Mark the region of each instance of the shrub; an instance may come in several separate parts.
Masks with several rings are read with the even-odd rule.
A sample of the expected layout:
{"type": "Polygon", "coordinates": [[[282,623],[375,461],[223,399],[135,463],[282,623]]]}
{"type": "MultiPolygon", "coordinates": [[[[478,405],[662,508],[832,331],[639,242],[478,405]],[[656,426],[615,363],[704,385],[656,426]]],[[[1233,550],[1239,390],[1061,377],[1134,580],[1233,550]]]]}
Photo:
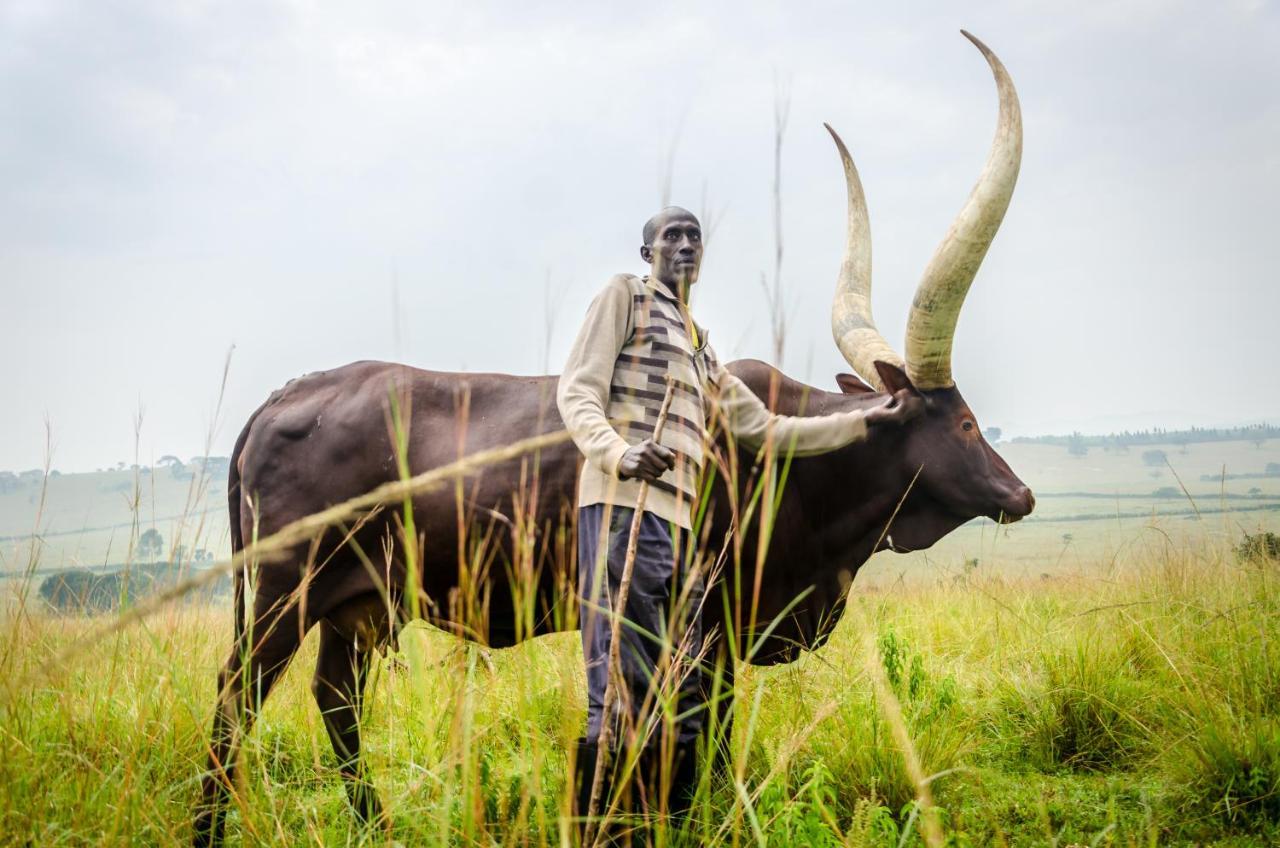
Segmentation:
{"type": "Polygon", "coordinates": [[[1274,561],[1280,559],[1280,536],[1269,531],[1252,534],[1246,533],[1241,541],[1234,549],[1237,558],[1243,562],[1255,562],[1274,561]]]}
{"type": "Polygon", "coordinates": [[[1158,449],[1143,451],[1142,458],[1144,465],[1151,466],[1162,466],[1166,464],[1167,460],[1167,455],[1165,451],[1158,449]]]}
{"type": "MultiPolygon", "coordinates": [[[[93,614],[115,610],[168,587],[189,575],[189,570],[180,564],[160,562],[137,564],[107,572],[96,572],[80,569],[57,572],[47,577],[39,586],[39,594],[48,605],[59,612],[93,614]]],[[[200,590],[189,593],[186,599],[190,602],[208,601],[214,598],[227,597],[231,595],[231,578],[225,574],[200,590]]]]}
{"type": "Polygon", "coordinates": [[[40,596],[51,606],[59,611],[93,613],[113,610],[153,591],[154,577],[144,572],[115,572],[99,574],[83,570],[71,570],[54,574],[44,580],[40,587],[40,596]]]}

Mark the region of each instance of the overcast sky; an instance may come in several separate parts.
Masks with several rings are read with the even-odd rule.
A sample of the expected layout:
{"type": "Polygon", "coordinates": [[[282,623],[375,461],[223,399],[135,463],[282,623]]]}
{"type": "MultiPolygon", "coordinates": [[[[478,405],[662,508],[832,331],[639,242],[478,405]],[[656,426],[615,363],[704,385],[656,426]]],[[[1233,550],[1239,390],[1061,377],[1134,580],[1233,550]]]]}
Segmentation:
{"type": "Polygon", "coordinates": [[[398,359],[424,368],[556,372],[591,296],[613,272],[640,272],[640,226],[661,202],[667,160],[672,202],[718,213],[694,307],[722,358],[770,357],[769,317],[760,277],[772,268],[772,143],[776,91],[790,93],[782,166],[785,292],[790,315],[784,370],[827,388],[844,365],[829,335],[829,304],[842,246],[844,191],[837,156],[821,125],[828,120],[848,142],[867,187],[875,249],[875,312],[882,331],[898,347],[917,277],[981,169],[996,121],[995,89],[983,58],[957,31],[969,28],[1001,56],[1017,84],[1025,116],[1025,155],[1014,202],[961,315],[955,355],[957,382],[982,422],[1015,434],[1280,420],[1277,331],[1280,314],[1280,14],[1274,2],[1125,2],[536,4],[115,3],[0,2],[0,469],[40,465],[46,415],[55,435],[54,467],[76,471],[133,460],[133,417],[143,407],[140,459],[199,454],[215,422],[214,453],[226,454],[247,414],[288,378],[363,358],[398,359]],[[235,345],[222,416],[212,420],[224,360],[235,345]]]}

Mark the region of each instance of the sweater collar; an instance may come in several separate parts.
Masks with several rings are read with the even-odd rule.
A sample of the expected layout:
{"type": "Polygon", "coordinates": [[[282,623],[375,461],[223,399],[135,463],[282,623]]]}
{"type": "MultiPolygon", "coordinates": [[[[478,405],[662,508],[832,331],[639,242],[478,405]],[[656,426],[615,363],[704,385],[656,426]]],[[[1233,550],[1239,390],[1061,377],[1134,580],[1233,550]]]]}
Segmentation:
{"type": "Polygon", "coordinates": [[[664,283],[649,275],[644,275],[641,279],[646,287],[660,296],[670,301],[679,309],[681,313],[693,326],[696,338],[695,351],[700,352],[706,348],[708,335],[707,330],[693,319],[689,306],[678,298],[664,283]]]}
{"type": "Polygon", "coordinates": [[[675,292],[672,291],[666,284],[650,275],[645,275],[641,278],[644,285],[648,288],[670,300],[674,301],[678,305],[684,305],[675,292]]]}

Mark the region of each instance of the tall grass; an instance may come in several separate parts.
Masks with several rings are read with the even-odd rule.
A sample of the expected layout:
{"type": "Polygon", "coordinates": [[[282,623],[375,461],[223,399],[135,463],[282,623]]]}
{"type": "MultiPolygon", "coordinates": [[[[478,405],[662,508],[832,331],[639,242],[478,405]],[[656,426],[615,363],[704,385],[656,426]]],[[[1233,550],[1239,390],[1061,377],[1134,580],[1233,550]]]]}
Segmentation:
{"type": "MultiPolygon", "coordinates": [[[[1227,839],[1234,844],[1266,844],[1280,836],[1280,663],[1273,641],[1280,619],[1275,590],[1280,565],[1269,559],[1240,562],[1230,552],[1187,543],[1153,556],[1139,553],[1069,579],[1023,582],[991,578],[852,593],[851,610],[826,647],[788,667],[746,670],[737,681],[742,711],[730,749],[742,768],[746,799],[731,777],[707,780],[686,841],[725,844],[897,845],[922,842],[916,790],[867,670],[868,635],[932,790],[943,835],[952,844],[1140,844],[1227,839]]],[[[364,718],[366,756],[390,817],[384,827],[357,828],[307,681],[314,637],[273,694],[246,745],[239,797],[231,815],[231,836],[250,843],[560,845],[567,836],[566,754],[584,716],[579,648],[572,633],[546,637],[506,651],[459,650],[452,637],[417,624],[403,633],[401,649],[421,658],[411,674],[393,654],[376,661],[364,718]]],[[[4,840],[40,844],[184,844],[203,760],[216,671],[230,642],[229,609],[183,605],[98,641],[57,670],[43,666],[94,625],[91,620],[53,615],[28,604],[24,612],[12,604],[4,622],[8,679],[39,679],[38,685],[6,690],[0,739],[0,831],[4,840]]]]}

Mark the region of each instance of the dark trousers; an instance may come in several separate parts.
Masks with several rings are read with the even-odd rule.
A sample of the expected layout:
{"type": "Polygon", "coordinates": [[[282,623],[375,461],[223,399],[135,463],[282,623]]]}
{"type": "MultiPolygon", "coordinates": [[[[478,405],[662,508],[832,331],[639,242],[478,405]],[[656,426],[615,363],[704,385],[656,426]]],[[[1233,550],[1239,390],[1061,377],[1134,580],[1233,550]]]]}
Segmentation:
{"type": "MultiPolygon", "coordinates": [[[[703,643],[701,611],[705,587],[701,575],[695,573],[688,532],[646,511],[642,516],[636,560],[621,630],[620,655],[622,689],[617,700],[619,725],[624,729],[640,719],[651,724],[637,729],[656,731],[652,739],[666,732],[674,732],[678,743],[694,742],[704,726],[705,711],[700,692],[699,670],[703,643]],[[660,698],[650,691],[655,683],[666,693],[660,698]]],[[[578,565],[581,632],[588,689],[588,742],[595,743],[600,733],[607,680],[613,606],[620,583],[633,513],[633,509],[597,504],[578,509],[578,565]]],[[[625,732],[615,737],[620,743],[627,739],[625,732]]]]}

